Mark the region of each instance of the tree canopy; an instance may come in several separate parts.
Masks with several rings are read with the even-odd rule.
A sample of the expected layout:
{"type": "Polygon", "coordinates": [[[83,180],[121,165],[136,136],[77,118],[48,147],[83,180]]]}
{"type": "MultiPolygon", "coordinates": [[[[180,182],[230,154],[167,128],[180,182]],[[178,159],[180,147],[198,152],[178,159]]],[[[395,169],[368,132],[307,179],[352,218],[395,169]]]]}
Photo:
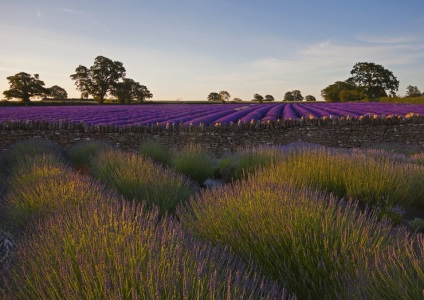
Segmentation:
{"type": "Polygon", "coordinates": [[[261,103],[263,102],[264,98],[262,95],[258,94],[254,94],[253,99],[254,97],[253,101],[259,101],[261,103]]]}
{"type": "Polygon", "coordinates": [[[407,89],[406,93],[406,97],[418,97],[422,96],[421,91],[417,88],[419,87],[415,86],[408,85],[406,89],[407,89]]]}
{"type": "Polygon", "coordinates": [[[45,96],[49,91],[44,87],[45,83],[39,79],[39,74],[34,74],[34,76],[24,72],[20,72],[12,76],[7,77],[8,82],[9,80],[10,89],[3,92],[3,93],[7,99],[15,98],[20,99],[24,102],[30,102],[30,97],[41,97],[45,96]]]}
{"type": "Polygon", "coordinates": [[[55,85],[47,89],[47,94],[45,95],[49,98],[58,99],[67,99],[68,95],[65,89],[57,85],[55,85]]]}
{"type": "Polygon", "coordinates": [[[70,75],[71,79],[74,80],[78,90],[83,94],[87,93],[93,96],[99,103],[103,103],[107,93],[112,91],[117,83],[124,78],[126,74],[126,70],[121,62],[112,60],[103,56],[96,56],[94,63],[90,68],[80,65],[75,69],[75,74],[70,75]]]}
{"type": "Polygon", "coordinates": [[[231,96],[228,91],[221,91],[219,93],[220,99],[223,103],[224,102],[229,100],[231,96]]]}
{"type": "Polygon", "coordinates": [[[336,81],[334,84],[330,85],[321,91],[321,94],[324,99],[329,102],[342,102],[360,100],[365,98],[367,96],[363,92],[361,88],[356,85],[352,80],[348,80],[344,81],[336,81]]]}
{"type": "Polygon", "coordinates": [[[389,91],[392,96],[395,96],[397,91],[399,87],[399,82],[392,72],[385,68],[381,65],[373,63],[364,62],[360,62],[355,64],[351,72],[352,77],[348,79],[355,83],[359,88],[369,99],[383,97],[387,97],[386,91],[389,91]]]}
{"type": "Polygon", "coordinates": [[[265,101],[269,101],[270,102],[275,100],[273,96],[268,94],[269,95],[266,95],[264,99],[265,101]]]}
{"type": "Polygon", "coordinates": [[[152,98],[153,96],[147,88],[146,86],[142,85],[138,82],[136,82],[132,79],[128,78],[123,78],[121,82],[118,82],[114,84],[111,90],[111,94],[117,97],[120,103],[129,103],[133,100],[136,100],[142,102],[146,99],[152,98]]]}
{"type": "Polygon", "coordinates": [[[219,93],[215,92],[211,92],[208,96],[208,98],[207,96],[208,101],[221,101],[221,97],[219,93]]]}
{"type": "Polygon", "coordinates": [[[316,98],[315,97],[311,95],[307,95],[306,97],[305,95],[305,101],[309,101],[308,102],[312,101],[316,101],[316,98]]]}
{"type": "Polygon", "coordinates": [[[399,86],[399,82],[392,72],[386,69],[382,66],[374,63],[360,62],[354,65],[350,73],[353,76],[344,81],[338,81],[322,90],[321,93],[325,100],[331,102],[341,102],[362,100],[366,98],[370,99],[382,97],[387,97],[387,91],[389,91],[390,95],[395,96],[399,86]]]}
{"type": "Polygon", "coordinates": [[[292,90],[294,91],[289,91],[285,93],[283,102],[284,101],[302,101],[304,99],[299,90],[292,90]]]}

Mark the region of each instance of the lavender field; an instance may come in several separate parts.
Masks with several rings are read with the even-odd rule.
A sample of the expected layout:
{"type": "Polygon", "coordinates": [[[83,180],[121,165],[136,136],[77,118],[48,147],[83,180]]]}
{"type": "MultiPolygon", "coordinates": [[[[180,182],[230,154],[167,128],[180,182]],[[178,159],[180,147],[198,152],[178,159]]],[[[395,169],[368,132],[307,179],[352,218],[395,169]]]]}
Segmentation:
{"type": "Polygon", "coordinates": [[[424,179],[423,152],[407,155],[379,149],[339,149],[304,143],[246,149],[216,160],[203,149],[190,144],[180,150],[162,152],[159,144],[141,144],[139,152],[128,152],[101,141],[81,141],[66,150],[50,140],[36,138],[17,142],[0,156],[0,176],[7,189],[0,191],[0,299],[317,299],[422,299],[424,291],[424,220],[406,215],[406,209],[424,208],[424,191],[421,187],[424,179]],[[224,179],[221,186],[212,188],[200,184],[203,180],[198,171],[210,170],[209,175],[224,179]]]}
{"type": "Polygon", "coordinates": [[[424,115],[424,105],[418,105],[383,103],[284,103],[262,104],[243,104],[157,104],[132,106],[128,105],[112,106],[60,106],[38,107],[4,107],[0,109],[0,122],[5,121],[40,120],[55,122],[61,121],[83,122],[89,125],[115,125],[119,126],[156,124],[161,125],[171,124],[196,125],[202,124],[207,125],[251,122],[252,120],[264,122],[284,119],[317,118],[333,116],[338,117],[345,116],[358,117],[370,115],[387,116],[404,116],[411,113],[424,115]]]}

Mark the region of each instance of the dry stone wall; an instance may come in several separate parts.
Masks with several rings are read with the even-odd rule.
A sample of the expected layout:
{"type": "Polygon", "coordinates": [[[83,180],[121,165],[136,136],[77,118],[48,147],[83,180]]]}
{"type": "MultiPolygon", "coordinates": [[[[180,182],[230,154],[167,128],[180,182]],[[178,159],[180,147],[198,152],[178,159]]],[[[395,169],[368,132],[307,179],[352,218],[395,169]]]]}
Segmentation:
{"type": "Polygon", "coordinates": [[[188,143],[197,143],[218,157],[227,152],[234,151],[242,147],[249,147],[257,145],[282,145],[298,141],[320,144],[335,147],[344,147],[348,148],[359,147],[367,147],[375,144],[392,143],[420,146],[424,152],[424,123],[408,123],[406,124],[379,125],[371,124],[329,124],[323,125],[283,127],[274,128],[267,126],[261,126],[257,128],[229,127],[220,127],[205,129],[187,130],[177,130],[160,128],[135,131],[127,130],[113,130],[90,128],[83,126],[76,126],[72,128],[62,128],[58,126],[45,126],[17,128],[0,127],[0,149],[5,150],[15,141],[34,137],[50,139],[60,144],[66,149],[78,141],[92,139],[109,142],[128,150],[136,150],[142,142],[154,140],[170,148],[179,147],[188,143]]]}

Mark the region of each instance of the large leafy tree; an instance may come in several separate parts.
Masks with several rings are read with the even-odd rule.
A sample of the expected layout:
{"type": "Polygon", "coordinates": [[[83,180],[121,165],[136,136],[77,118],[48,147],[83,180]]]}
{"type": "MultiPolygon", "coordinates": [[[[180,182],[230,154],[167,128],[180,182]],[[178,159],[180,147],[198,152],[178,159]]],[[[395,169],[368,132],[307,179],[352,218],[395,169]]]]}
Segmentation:
{"type": "Polygon", "coordinates": [[[57,85],[55,85],[47,89],[48,90],[47,95],[48,98],[59,99],[67,99],[68,95],[65,89],[57,85]]]}
{"type": "Polygon", "coordinates": [[[142,102],[146,99],[152,98],[153,96],[146,86],[141,85],[139,82],[136,82],[132,79],[128,78],[124,78],[121,82],[116,83],[111,90],[111,94],[117,97],[120,103],[129,103],[133,100],[137,100],[142,102]]]}
{"type": "Polygon", "coordinates": [[[328,102],[342,102],[360,100],[365,98],[366,94],[363,92],[363,88],[357,86],[351,79],[344,81],[336,81],[334,84],[330,85],[321,91],[322,97],[328,102]]]}
{"type": "Polygon", "coordinates": [[[213,92],[211,92],[208,96],[208,98],[207,96],[208,101],[221,101],[221,97],[219,93],[213,92]]]}
{"type": "Polygon", "coordinates": [[[136,83],[133,90],[134,94],[134,98],[138,101],[143,102],[147,99],[149,99],[153,97],[153,95],[147,88],[147,87],[138,83],[136,83]]]}
{"type": "Polygon", "coordinates": [[[302,101],[304,98],[299,90],[292,90],[294,91],[289,91],[285,93],[284,97],[284,101],[302,101]]]}
{"type": "Polygon", "coordinates": [[[231,96],[228,91],[220,91],[219,94],[221,98],[221,101],[224,102],[229,100],[231,96]]]}
{"type": "Polygon", "coordinates": [[[270,102],[275,100],[273,96],[268,94],[269,95],[266,95],[264,99],[265,101],[269,101],[270,102]]]}
{"type": "Polygon", "coordinates": [[[363,93],[369,98],[373,98],[386,97],[387,95],[386,91],[389,91],[392,96],[395,96],[397,91],[399,87],[399,82],[392,72],[386,69],[382,66],[378,64],[365,62],[360,62],[355,64],[351,72],[352,77],[349,80],[353,81],[358,87],[362,89],[363,93]]]}
{"type": "Polygon", "coordinates": [[[264,98],[262,95],[258,94],[254,94],[253,98],[254,97],[253,101],[254,100],[255,101],[259,101],[261,103],[263,102],[264,98]]]}
{"type": "Polygon", "coordinates": [[[83,94],[87,93],[93,96],[98,102],[102,104],[108,92],[111,92],[114,87],[119,81],[119,80],[125,78],[126,70],[121,62],[112,60],[103,56],[96,56],[94,63],[90,68],[80,65],[76,69],[74,74],[70,75],[71,79],[74,80],[78,90],[83,94]]]}
{"type": "Polygon", "coordinates": [[[312,101],[316,101],[316,98],[312,95],[309,95],[305,96],[305,101],[311,102],[312,101]]]}
{"type": "Polygon", "coordinates": [[[48,90],[44,87],[45,83],[39,79],[39,74],[34,74],[34,76],[24,72],[20,72],[12,76],[7,77],[8,82],[9,80],[10,89],[3,92],[3,93],[7,99],[15,98],[20,99],[24,102],[30,102],[30,97],[38,97],[36,96],[42,97],[47,94],[48,90]]]}
{"type": "Polygon", "coordinates": [[[406,93],[406,97],[420,97],[422,95],[420,90],[415,86],[408,85],[406,89],[407,89],[406,93]]]}

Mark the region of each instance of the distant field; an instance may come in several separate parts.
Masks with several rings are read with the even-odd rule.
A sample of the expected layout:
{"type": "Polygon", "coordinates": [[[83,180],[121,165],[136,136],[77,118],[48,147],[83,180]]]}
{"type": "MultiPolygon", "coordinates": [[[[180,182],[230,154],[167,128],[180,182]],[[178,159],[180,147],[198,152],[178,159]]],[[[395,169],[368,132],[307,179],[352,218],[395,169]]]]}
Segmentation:
{"type": "Polygon", "coordinates": [[[266,122],[281,119],[316,118],[327,116],[347,116],[358,117],[366,115],[389,115],[404,116],[410,113],[424,115],[424,105],[385,103],[283,103],[261,104],[160,104],[138,105],[72,106],[58,106],[0,107],[0,122],[14,120],[41,120],[55,122],[62,120],[64,121],[83,122],[90,125],[116,125],[120,126],[133,125],[144,125],[157,124],[161,125],[172,124],[197,125],[201,124],[208,125],[213,125],[217,123],[225,124],[256,121],[266,122]]]}

